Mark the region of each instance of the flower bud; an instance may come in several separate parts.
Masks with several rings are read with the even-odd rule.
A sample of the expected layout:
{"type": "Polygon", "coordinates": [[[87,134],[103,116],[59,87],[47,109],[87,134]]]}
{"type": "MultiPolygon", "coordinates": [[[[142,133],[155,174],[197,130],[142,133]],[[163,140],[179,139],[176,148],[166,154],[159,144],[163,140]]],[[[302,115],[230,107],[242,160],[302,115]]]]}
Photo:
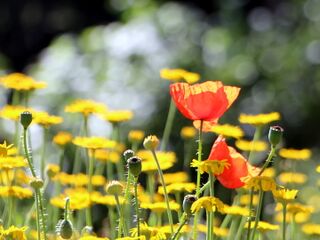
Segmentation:
{"type": "Polygon", "coordinates": [[[46,172],[48,177],[51,178],[52,178],[57,175],[60,171],[60,166],[56,164],[48,164],[46,168],[46,172]]]}
{"type": "Polygon", "coordinates": [[[42,179],[38,178],[33,178],[30,182],[30,186],[35,189],[41,189],[43,187],[44,183],[42,179]]]}
{"type": "Polygon", "coordinates": [[[129,171],[134,177],[138,177],[141,172],[142,168],[142,161],[139,157],[135,156],[134,156],[130,158],[129,158],[127,162],[128,167],[129,171]]]}
{"type": "Polygon", "coordinates": [[[145,148],[145,149],[150,150],[154,150],[158,147],[159,143],[159,139],[154,135],[149,135],[149,136],[145,138],[143,144],[145,148]]]}
{"type": "Polygon", "coordinates": [[[24,128],[25,129],[27,129],[30,124],[31,124],[32,120],[32,113],[31,113],[28,111],[24,111],[24,112],[20,114],[20,122],[24,128]]]}
{"type": "Polygon", "coordinates": [[[274,147],[279,144],[282,138],[283,132],[284,131],[282,127],[278,126],[271,126],[269,130],[268,138],[271,145],[274,147]]]}
{"type": "Polygon", "coordinates": [[[123,154],[123,155],[125,159],[125,161],[128,161],[128,159],[134,156],[135,152],[133,150],[130,149],[126,150],[123,154]]]}
{"type": "Polygon", "coordinates": [[[85,236],[93,236],[95,235],[93,231],[93,227],[89,226],[85,226],[81,231],[81,235],[82,237],[85,236]]]}
{"type": "Polygon", "coordinates": [[[183,204],[183,208],[184,212],[188,215],[186,216],[190,216],[192,215],[191,208],[192,204],[197,200],[197,197],[194,195],[189,194],[184,197],[183,204]]]}
{"type": "Polygon", "coordinates": [[[112,181],[111,182],[107,184],[106,188],[106,192],[109,194],[114,195],[121,195],[123,191],[124,187],[119,181],[114,180],[112,181]]]}
{"type": "Polygon", "coordinates": [[[57,230],[60,237],[64,239],[70,239],[72,237],[73,233],[73,226],[71,221],[69,220],[64,219],[60,221],[59,225],[57,230]]]}

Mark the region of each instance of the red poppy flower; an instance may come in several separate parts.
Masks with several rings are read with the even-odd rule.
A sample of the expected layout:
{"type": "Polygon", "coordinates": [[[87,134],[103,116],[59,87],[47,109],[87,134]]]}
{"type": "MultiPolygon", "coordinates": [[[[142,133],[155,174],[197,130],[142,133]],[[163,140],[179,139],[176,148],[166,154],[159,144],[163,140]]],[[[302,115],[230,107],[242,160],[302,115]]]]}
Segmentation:
{"type": "Polygon", "coordinates": [[[170,85],[170,93],[177,107],[182,114],[188,119],[196,121],[200,120],[211,123],[216,123],[217,121],[231,105],[235,100],[238,96],[240,88],[232,86],[225,86],[219,81],[209,81],[199,84],[190,85],[186,83],[176,83],[170,85]]]}
{"type": "Polygon", "coordinates": [[[215,176],[223,186],[227,188],[239,188],[245,185],[242,180],[249,175],[256,175],[257,172],[259,172],[258,169],[251,166],[247,160],[239,153],[233,148],[228,146],[225,141],[225,138],[220,135],[217,139],[213,145],[210,153],[209,160],[227,160],[230,165],[229,168],[225,168],[222,174],[215,176]]]}

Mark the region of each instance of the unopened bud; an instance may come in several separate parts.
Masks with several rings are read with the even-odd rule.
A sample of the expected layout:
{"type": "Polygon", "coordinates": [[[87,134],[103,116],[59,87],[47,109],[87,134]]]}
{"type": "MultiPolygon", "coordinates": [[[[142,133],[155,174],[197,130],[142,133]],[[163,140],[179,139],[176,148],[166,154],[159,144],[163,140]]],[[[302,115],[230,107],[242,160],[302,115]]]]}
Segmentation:
{"type": "Polygon", "coordinates": [[[60,237],[64,239],[70,239],[72,237],[73,233],[73,226],[71,221],[66,219],[62,219],[64,220],[60,221],[59,226],[56,227],[58,228],[57,230],[60,237]]]}
{"type": "Polygon", "coordinates": [[[145,148],[145,149],[150,150],[154,150],[158,147],[159,143],[159,139],[154,135],[149,135],[149,136],[145,138],[143,144],[145,148]]]}
{"type": "Polygon", "coordinates": [[[277,146],[280,142],[282,138],[283,132],[284,131],[282,127],[278,126],[271,126],[269,130],[268,138],[270,143],[273,147],[277,146]]]}
{"type": "Polygon", "coordinates": [[[183,204],[183,208],[184,212],[188,215],[186,216],[190,216],[192,215],[191,208],[192,204],[197,200],[197,197],[194,195],[189,194],[184,197],[183,204]]]}
{"type": "Polygon", "coordinates": [[[32,114],[28,111],[26,111],[20,114],[20,122],[24,128],[25,129],[27,129],[30,124],[31,124],[32,120],[32,114]]]}
{"type": "Polygon", "coordinates": [[[124,187],[119,181],[116,181],[115,180],[111,181],[111,182],[107,184],[106,188],[106,192],[109,194],[114,195],[121,195],[123,191],[124,187]]]}
{"type": "Polygon", "coordinates": [[[42,179],[38,178],[33,178],[30,182],[30,186],[35,189],[41,189],[43,187],[44,183],[42,179]]]}
{"type": "Polygon", "coordinates": [[[128,159],[134,156],[135,152],[133,150],[130,149],[126,150],[123,154],[123,155],[125,159],[125,161],[128,161],[128,159]]]}
{"type": "Polygon", "coordinates": [[[138,157],[136,156],[132,156],[134,157],[129,158],[127,162],[128,167],[129,171],[134,177],[138,177],[140,175],[142,168],[142,160],[138,157]]]}

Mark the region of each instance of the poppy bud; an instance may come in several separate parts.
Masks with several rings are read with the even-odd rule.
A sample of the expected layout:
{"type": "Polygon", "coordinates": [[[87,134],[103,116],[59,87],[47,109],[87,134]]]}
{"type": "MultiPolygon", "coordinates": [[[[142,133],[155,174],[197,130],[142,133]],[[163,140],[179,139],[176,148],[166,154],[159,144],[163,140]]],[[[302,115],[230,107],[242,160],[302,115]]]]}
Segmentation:
{"type": "Polygon", "coordinates": [[[190,216],[192,215],[191,208],[192,204],[197,200],[197,197],[194,195],[189,194],[184,197],[183,204],[183,208],[184,212],[188,215],[186,216],[190,216]]]}
{"type": "Polygon", "coordinates": [[[279,144],[282,138],[283,132],[284,131],[282,127],[278,126],[271,126],[269,130],[268,138],[271,145],[274,147],[279,144]]]}
{"type": "Polygon", "coordinates": [[[118,181],[113,180],[112,182],[111,180],[111,182],[107,184],[106,188],[106,192],[109,194],[114,195],[121,195],[123,191],[124,186],[118,181]]]}
{"type": "Polygon", "coordinates": [[[89,226],[85,226],[81,231],[81,236],[93,236],[95,235],[93,231],[93,227],[89,226]]]}
{"type": "Polygon", "coordinates": [[[149,136],[145,138],[143,144],[145,148],[145,149],[150,150],[154,150],[158,147],[159,143],[159,139],[154,135],[149,135],[149,136]]]}
{"type": "Polygon", "coordinates": [[[140,158],[136,156],[132,156],[134,157],[129,158],[127,161],[128,168],[130,173],[135,177],[138,177],[141,172],[142,168],[142,164],[141,162],[142,162],[140,158]]]}
{"type": "Polygon", "coordinates": [[[66,239],[70,239],[72,237],[73,233],[73,226],[71,221],[66,219],[64,219],[60,221],[59,225],[57,231],[58,229],[58,233],[61,238],[66,239]]]}
{"type": "Polygon", "coordinates": [[[135,152],[133,150],[130,149],[126,150],[123,154],[123,155],[125,159],[125,161],[128,161],[128,159],[134,156],[135,152]]]}
{"type": "Polygon", "coordinates": [[[30,124],[31,124],[32,120],[32,114],[28,111],[24,111],[24,112],[20,114],[20,122],[24,128],[25,129],[27,129],[30,124]]]}
{"type": "Polygon", "coordinates": [[[30,182],[30,186],[35,189],[41,189],[43,187],[44,183],[42,179],[38,178],[33,178],[30,182]]]}

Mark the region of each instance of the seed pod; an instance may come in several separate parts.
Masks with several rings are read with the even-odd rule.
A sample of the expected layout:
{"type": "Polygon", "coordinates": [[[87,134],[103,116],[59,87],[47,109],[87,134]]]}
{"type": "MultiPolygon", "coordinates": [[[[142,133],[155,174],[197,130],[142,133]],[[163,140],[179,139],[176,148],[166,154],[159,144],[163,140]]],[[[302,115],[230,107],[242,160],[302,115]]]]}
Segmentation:
{"type": "Polygon", "coordinates": [[[44,183],[42,179],[38,178],[33,178],[30,182],[30,186],[35,189],[41,189],[43,187],[44,183]]]}
{"type": "Polygon", "coordinates": [[[273,147],[277,146],[280,142],[282,138],[283,132],[284,131],[282,127],[278,126],[271,126],[269,130],[268,137],[270,143],[273,147]]]}
{"type": "Polygon", "coordinates": [[[123,154],[123,155],[125,159],[125,161],[128,161],[128,159],[134,156],[135,152],[133,150],[130,149],[126,150],[123,154]]]}
{"type": "Polygon", "coordinates": [[[194,195],[189,194],[184,197],[183,204],[183,208],[184,212],[188,215],[186,216],[190,216],[192,215],[191,208],[192,204],[197,200],[197,197],[194,195]]]}
{"type": "Polygon", "coordinates": [[[143,144],[145,148],[145,149],[149,150],[153,150],[153,151],[158,147],[159,143],[159,139],[154,135],[149,135],[151,136],[146,137],[144,140],[143,144]]]}
{"type": "Polygon", "coordinates": [[[132,156],[134,157],[129,158],[127,162],[128,167],[129,171],[134,177],[138,177],[140,175],[142,168],[142,160],[138,157],[136,156],[132,156]]]}
{"type": "Polygon", "coordinates": [[[27,129],[30,124],[31,124],[32,120],[32,114],[28,111],[24,111],[26,112],[21,113],[20,118],[20,122],[24,128],[25,129],[27,129]]]}
{"type": "Polygon", "coordinates": [[[60,222],[59,226],[58,231],[60,237],[64,239],[70,239],[72,237],[73,233],[73,226],[71,221],[64,219],[60,222]]]}

